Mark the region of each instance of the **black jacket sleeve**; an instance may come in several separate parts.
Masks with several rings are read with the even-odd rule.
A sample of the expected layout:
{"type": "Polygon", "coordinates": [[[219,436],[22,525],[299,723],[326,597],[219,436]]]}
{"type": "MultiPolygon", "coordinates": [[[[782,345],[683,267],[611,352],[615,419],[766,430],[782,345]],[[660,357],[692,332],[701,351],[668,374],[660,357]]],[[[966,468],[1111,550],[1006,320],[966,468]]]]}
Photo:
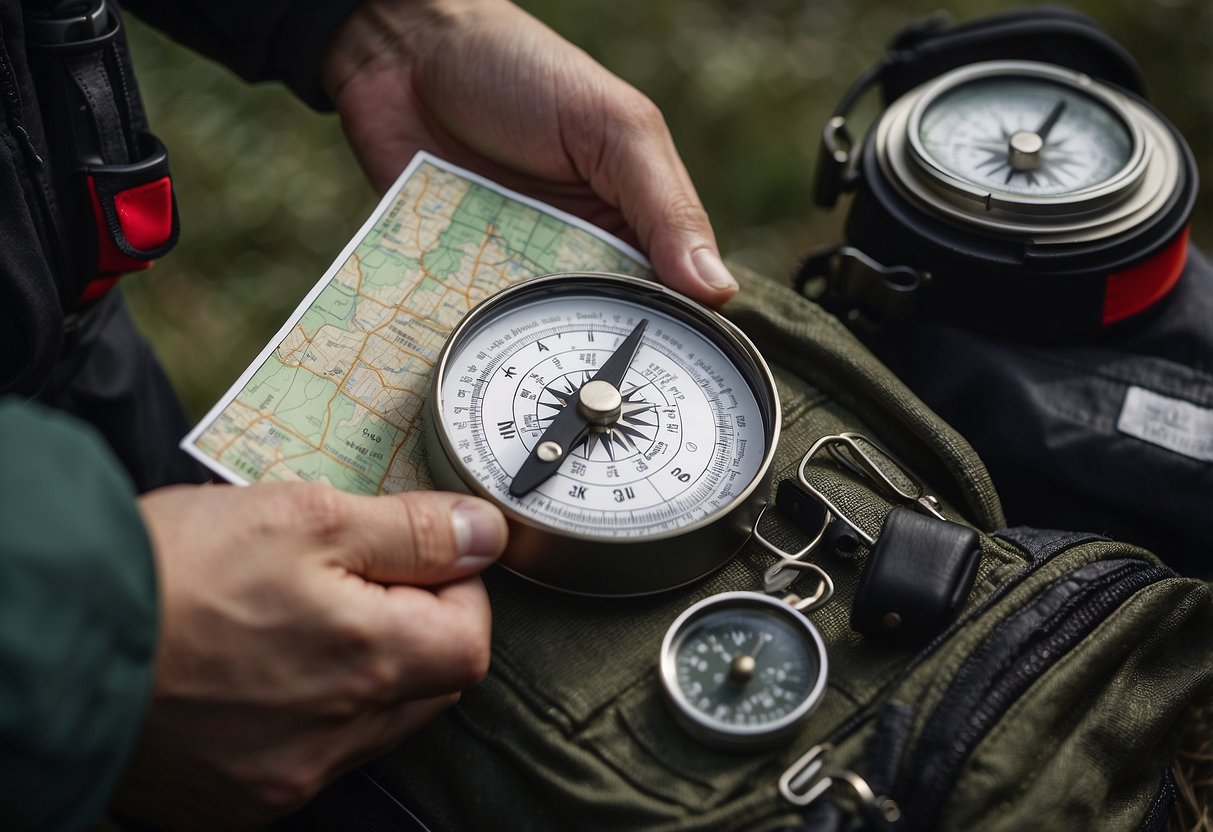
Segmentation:
{"type": "Polygon", "coordinates": [[[332,109],[319,83],[321,59],[335,31],[356,6],[359,0],[124,0],[123,5],[143,19],[188,46],[226,65],[249,81],[282,80],[306,102],[317,109],[332,109]]]}

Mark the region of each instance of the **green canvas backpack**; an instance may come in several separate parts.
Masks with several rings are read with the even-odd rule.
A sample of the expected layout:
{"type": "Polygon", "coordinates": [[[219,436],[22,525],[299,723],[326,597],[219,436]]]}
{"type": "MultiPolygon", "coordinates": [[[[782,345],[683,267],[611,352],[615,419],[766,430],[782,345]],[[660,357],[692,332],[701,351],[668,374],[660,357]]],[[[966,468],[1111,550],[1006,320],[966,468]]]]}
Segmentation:
{"type": "MultiPolygon", "coordinates": [[[[828,689],[816,710],[778,747],[754,751],[719,751],[692,738],[675,721],[661,694],[657,653],[670,623],[693,602],[731,589],[762,591],[764,575],[776,560],[753,540],[729,564],[703,581],[679,590],[638,598],[591,598],[557,593],[496,568],[485,575],[495,614],[490,675],[454,708],[393,753],[362,768],[291,823],[297,828],[422,828],[437,830],[746,830],[884,828],[901,830],[1164,829],[1175,793],[1168,767],[1187,711],[1213,694],[1213,602],[1205,582],[1178,576],[1143,549],[1094,534],[1006,528],[998,497],[980,461],[965,440],[924,406],[835,319],[789,289],[738,269],[743,289],[724,313],[751,336],[774,370],[784,413],[774,481],[795,480],[804,453],[822,437],[850,432],[867,438],[873,454],[895,462],[934,495],[947,519],[976,530],[980,555],[972,584],[953,620],[928,639],[901,640],[863,634],[853,627],[853,608],[873,552],[853,533],[814,549],[808,558],[833,579],[833,597],[808,615],[823,636],[829,660],[828,689]]],[[[854,528],[876,540],[898,501],[853,466],[824,454],[806,464],[806,477],[854,528]]],[[[803,545],[804,534],[781,511],[764,520],[763,533],[791,552],[803,545]]]]}

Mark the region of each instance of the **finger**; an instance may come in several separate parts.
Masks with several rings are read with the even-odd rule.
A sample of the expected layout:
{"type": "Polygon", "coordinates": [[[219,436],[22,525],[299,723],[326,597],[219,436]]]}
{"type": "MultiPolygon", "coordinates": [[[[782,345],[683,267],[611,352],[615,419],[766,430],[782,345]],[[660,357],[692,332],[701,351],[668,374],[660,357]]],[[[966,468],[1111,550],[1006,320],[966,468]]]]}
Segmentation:
{"type": "Polygon", "coordinates": [[[386,636],[381,643],[380,661],[396,664],[398,681],[396,696],[398,700],[423,698],[466,689],[478,683],[488,671],[491,651],[491,607],[482,581],[477,577],[470,577],[429,591],[410,587],[389,587],[379,610],[379,625],[386,636]]]}
{"type": "Polygon", "coordinates": [[[591,185],[607,202],[617,205],[630,226],[634,229],[658,276],[664,283],[698,300],[718,307],[737,291],[737,283],[722,262],[710,222],[659,110],[635,91],[628,95],[617,96],[610,123],[601,130],[599,161],[589,172],[591,185]]]}
{"type": "Polygon", "coordinates": [[[337,509],[335,539],[340,544],[337,556],[342,566],[368,580],[385,584],[438,585],[478,573],[494,562],[504,549],[508,533],[504,516],[494,506],[478,498],[441,492],[412,492],[378,497],[343,496],[337,509]]]}
{"type": "Polygon", "coordinates": [[[491,648],[491,608],[482,581],[474,575],[433,590],[402,585],[380,586],[355,579],[344,583],[328,581],[328,593],[348,619],[345,626],[353,636],[352,656],[358,673],[373,683],[367,694],[381,704],[435,696],[467,689],[481,680],[488,671],[491,648]]]}

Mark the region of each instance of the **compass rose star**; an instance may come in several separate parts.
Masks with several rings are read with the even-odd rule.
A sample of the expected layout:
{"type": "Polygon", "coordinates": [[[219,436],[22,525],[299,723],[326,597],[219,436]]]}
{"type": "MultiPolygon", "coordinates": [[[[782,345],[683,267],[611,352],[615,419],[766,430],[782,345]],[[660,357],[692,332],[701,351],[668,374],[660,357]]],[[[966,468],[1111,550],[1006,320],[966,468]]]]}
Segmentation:
{"type": "Polygon", "coordinates": [[[638,452],[641,448],[640,443],[650,442],[656,434],[656,423],[642,418],[648,414],[656,411],[656,405],[643,399],[638,392],[642,386],[637,384],[621,396],[623,400],[619,420],[613,425],[601,432],[591,431],[584,440],[582,448],[585,458],[592,459],[595,451],[600,448],[612,462],[616,460],[616,446],[625,453],[638,452]],[[646,433],[646,428],[652,432],[646,433]]]}
{"type": "MultiPolygon", "coordinates": [[[[656,436],[657,422],[649,414],[656,413],[657,405],[644,399],[641,391],[649,385],[645,384],[634,384],[621,394],[620,417],[616,423],[604,429],[588,433],[577,448],[586,459],[594,458],[595,451],[601,450],[608,459],[615,462],[617,449],[627,454],[640,451],[642,444],[649,442],[656,436]]],[[[589,371],[581,371],[581,383],[574,383],[568,375],[543,388],[552,401],[541,399],[536,403],[550,409],[553,413],[537,416],[537,423],[542,424],[551,422],[569,403],[580,388],[593,374],[589,371]]]]}

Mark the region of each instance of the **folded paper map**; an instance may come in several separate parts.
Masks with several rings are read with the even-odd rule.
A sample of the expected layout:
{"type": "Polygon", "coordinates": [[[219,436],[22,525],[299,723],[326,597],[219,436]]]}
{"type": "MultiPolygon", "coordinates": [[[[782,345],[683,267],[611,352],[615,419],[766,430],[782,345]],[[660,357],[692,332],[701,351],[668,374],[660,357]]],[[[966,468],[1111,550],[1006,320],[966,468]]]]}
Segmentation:
{"type": "Polygon", "coordinates": [[[424,459],[423,409],[435,361],[451,329],[481,300],[514,283],[543,274],[586,270],[648,275],[648,261],[634,248],[584,221],[421,152],[417,154],[373,214],[258,357],[182,443],[182,448],[227,480],[238,483],[285,480],[321,481],[358,494],[389,493],[431,486],[424,459]]]}

